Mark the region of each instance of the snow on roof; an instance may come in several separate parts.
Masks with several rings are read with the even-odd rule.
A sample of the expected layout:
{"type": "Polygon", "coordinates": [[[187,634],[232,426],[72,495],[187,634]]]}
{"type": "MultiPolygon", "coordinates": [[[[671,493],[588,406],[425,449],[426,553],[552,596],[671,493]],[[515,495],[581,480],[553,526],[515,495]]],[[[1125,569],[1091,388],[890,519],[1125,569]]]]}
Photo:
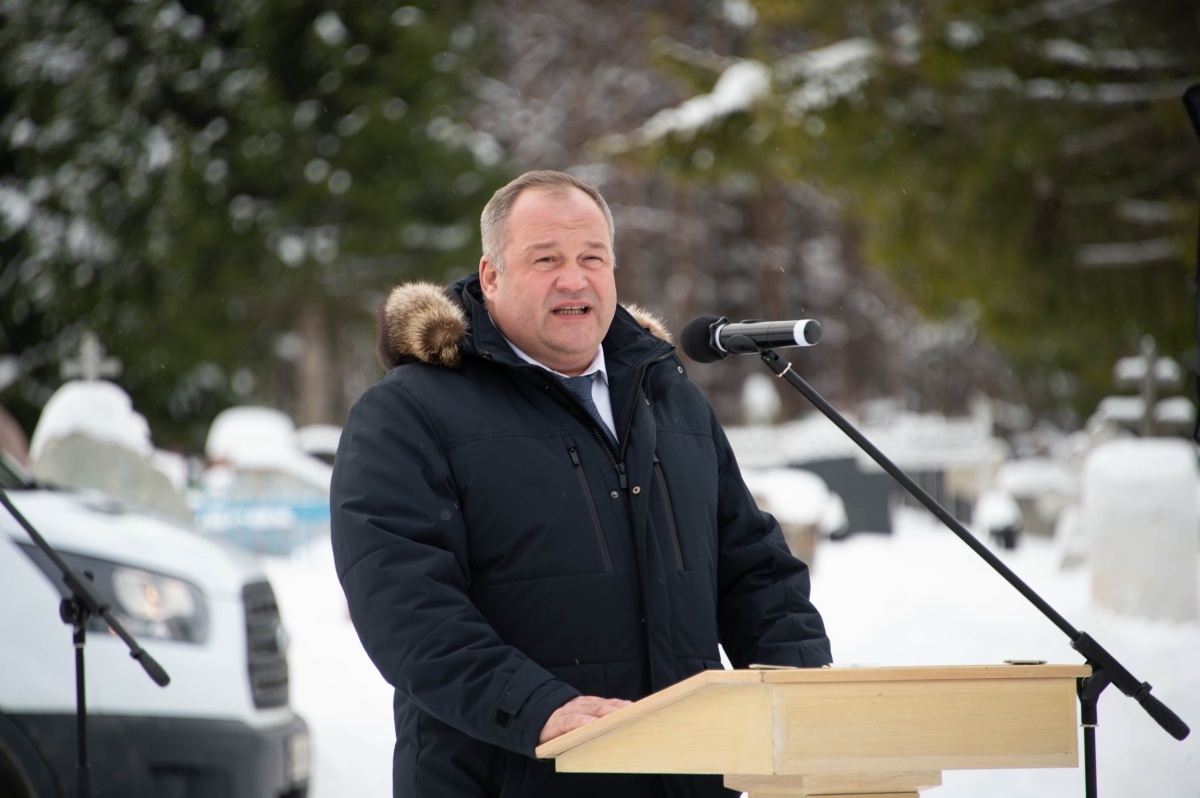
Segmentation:
{"type": "MultiPolygon", "coordinates": [[[[900,468],[917,470],[938,469],[985,462],[1002,457],[1002,444],[993,437],[984,420],[974,417],[949,418],[935,415],[904,414],[862,425],[851,415],[843,414],[847,421],[900,468]]],[[[864,468],[877,469],[877,464],[849,436],[823,415],[815,413],[792,423],[773,427],[754,427],[728,428],[727,434],[742,467],[762,468],[832,459],[855,458],[864,468]]]]}
{"type": "Polygon", "coordinates": [[[1047,457],[1029,457],[1007,461],[1000,466],[997,481],[999,488],[1017,498],[1038,496],[1051,490],[1066,495],[1074,495],[1077,491],[1077,480],[1063,461],[1047,457]]]}
{"type": "Polygon", "coordinates": [[[773,514],[780,523],[815,525],[819,523],[827,511],[831,495],[824,481],[814,473],[800,469],[790,468],[748,469],[741,473],[754,498],[762,503],[762,509],[773,514]]]}
{"type": "Polygon", "coordinates": [[[116,384],[102,380],[68,381],[54,393],[43,409],[30,443],[30,459],[36,461],[50,442],[76,434],[113,443],[147,457],[153,453],[148,423],[145,418],[134,410],[129,395],[116,384]]]}
{"type": "Polygon", "coordinates": [[[218,414],[211,425],[206,442],[206,454],[212,461],[228,461],[236,464],[246,458],[255,458],[265,451],[296,450],[296,427],[287,415],[275,409],[264,407],[243,406],[230,408],[218,414]]]}
{"type": "Polygon", "coordinates": [[[991,435],[991,431],[975,417],[960,417],[950,418],[933,415],[919,415],[905,414],[892,422],[874,429],[864,430],[864,435],[901,468],[918,469],[974,464],[996,458],[1004,447],[991,435]]]}
{"type": "Polygon", "coordinates": [[[206,453],[211,462],[229,465],[237,470],[278,471],[324,490],[328,490],[332,471],[331,467],[304,452],[301,448],[295,425],[287,415],[275,409],[264,407],[242,406],[224,410],[214,419],[206,443],[206,453]]]}
{"type": "Polygon", "coordinates": [[[792,461],[811,461],[855,457],[855,444],[836,426],[822,415],[812,414],[794,422],[776,426],[730,427],[725,430],[742,468],[767,468],[785,466],[792,461]]]}

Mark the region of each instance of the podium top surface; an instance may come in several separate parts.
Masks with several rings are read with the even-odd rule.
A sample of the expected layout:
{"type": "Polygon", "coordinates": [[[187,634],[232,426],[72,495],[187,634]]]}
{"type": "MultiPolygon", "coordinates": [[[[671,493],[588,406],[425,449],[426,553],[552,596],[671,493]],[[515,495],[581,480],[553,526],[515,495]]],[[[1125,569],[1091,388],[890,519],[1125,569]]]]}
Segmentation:
{"type": "MultiPolygon", "coordinates": [[[[1012,664],[992,665],[954,665],[871,667],[861,666],[834,666],[827,668],[783,668],[751,669],[747,671],[707,671],[697,676],[715,675],[716,679],[704,682],[705,684],[722,683],[722,674],[748,673],[761,675],[760,681],[766,683],[892,681],[1043,678],[1075,678],[1090,676],[1093,671],[1089,665],[1012,664]]],[[[686,684],[697,677],[679,683],[686,684]]]]}
{"type": "Polygon", "coordinates": [[[711,688],[783,686],[789,684],[861,684],[875,682],[938,682],[1037,679],[1072,679],[1089,676],[1093,670],[1088,665],[1024,664],[1000,664],[996,665],[954,665],[878,667],[838,666],[817,669],[765,668],[705,671],[642,699],[608,716],[601,718],[539,746],[535,754],[540,758],[553,758],[622,727],[654,714],[667,707],[711,688]]]}

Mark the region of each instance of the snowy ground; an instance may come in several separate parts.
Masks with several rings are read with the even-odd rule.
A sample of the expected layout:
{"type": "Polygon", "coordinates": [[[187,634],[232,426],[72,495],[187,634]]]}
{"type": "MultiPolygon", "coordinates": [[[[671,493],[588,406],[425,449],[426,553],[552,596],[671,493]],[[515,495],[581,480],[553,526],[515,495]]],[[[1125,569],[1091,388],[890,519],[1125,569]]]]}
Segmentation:
{"type": "MultiPolygon", "coordinates": [[[[894,536],[857,535],[838,543],[822,542],[815,556],[813,597],[824,615],[839,663],[882,665],[988,664],[1016,658],[1075,664],[1081,661],[1062,633],[931,516],[911,513],[898,519],[894,536]]],[[[1000,556],[1076,628],[1088,632],[1195,730],[1184,743],[1170,737],[1133,701],[1111,686],[1100,699],[1098,739],[1099,795],[1106,798],[1154,794],[1155,798],[1195,798],[1200,795],[1200,656],[1200,623],[1168,624],[1115,615],[1092,606],[1087,569],[1059,570],[1059,554],[1049,541],[1027,538],[1017,550],[1000,556]]],[[[363,654],[347,616],[326,544],[289,559],[266,562],[292,637],[293,704],[309,721],[315,747],[311,798],[390,796],[391,692],[363,654]]],[[[1007,798],[1084,795],[1082,769],[946,772],[943,786],[927,793],[933,798],[1007,798]]]]}

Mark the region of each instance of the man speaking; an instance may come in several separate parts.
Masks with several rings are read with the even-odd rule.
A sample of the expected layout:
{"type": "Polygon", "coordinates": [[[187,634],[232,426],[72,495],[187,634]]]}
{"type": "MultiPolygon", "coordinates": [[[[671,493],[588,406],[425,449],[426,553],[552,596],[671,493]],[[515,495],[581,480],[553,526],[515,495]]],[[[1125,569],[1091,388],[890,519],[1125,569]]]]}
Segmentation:
{"type": "Polygon", "coordinates": [[[380,311],[379,355],[389,374],[361,397],[347,419],[337,455],[331,497],[333,547],[337,569],[362,646],[395,691],[394,798],[619,796],[623,798],[730,795],[717,776],[555,774],[552,763],[533,759],[536,746],[705,669],[721,668],[719,643],[736,668],[758,663],[819,668],[832,660],[822,618],[809,600],[808,567],[790,554],[774,519],[756,508],[709,403],[687,377],[668,335],[653,316],[616,304],[613,216],[596,188],[568,174],[537,170],[498,190],[483,210],[480,271],[446,289],[419,283],[395,288],[380,311]]]}

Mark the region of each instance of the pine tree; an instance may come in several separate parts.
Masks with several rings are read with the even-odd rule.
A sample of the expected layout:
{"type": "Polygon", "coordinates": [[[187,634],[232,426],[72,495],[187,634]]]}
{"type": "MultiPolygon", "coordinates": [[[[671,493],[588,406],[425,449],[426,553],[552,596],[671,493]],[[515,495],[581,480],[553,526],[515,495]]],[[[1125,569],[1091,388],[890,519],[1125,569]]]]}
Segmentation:
{"type": "Polygon", "coordinates": [[[1195,291],[1191,278],[1200,150],[1179,101],[1184,88],[1200,74],[1195,4],[1176,0],[1147,4],[1106,0],[989,0],[836,4],[761,0],[743,53],[698,59],[686,40],[673,40],[661,49],[700,94],[714,91],[733,65],[759,69],[769,88],[701,125],[671,127],[672,116],[655,119],[626,138],[647,160],[673,161],[694,174],[695,153],[706,152],[706,162],[783,179],[808,181],[843,201],[864,230],[867,257],[932,320],[970,321],[1012,361],[1034,407],[1069,425],[1090,412],[1110,385],[1110,363],[1148,331],[1177,355],[1193,349],[1195,291]]]}
{"type": "Polygon", "coordinates": [[[361,386],[346,377],[369,372],[369,312],[389,282],[469,271],[477,250],[474,216],[501,168],[503,153],[490,137],[465,125],[470,83],[485,53],[472,22],[472,2],[427,2],[410,5],[232,0],[119,2],[99,0],[11,1],[0,11],[0,142],[0,348],[16,357],[21,377],[0,392],[0,399],[28,429],[58,378],[57,363],[85,329],[93,329],[125,366],[121,380],[163,443],[197,447],[214,412],[234,401],[273,402],[295,412],[300,421],[337,421],[361,386]]]}

